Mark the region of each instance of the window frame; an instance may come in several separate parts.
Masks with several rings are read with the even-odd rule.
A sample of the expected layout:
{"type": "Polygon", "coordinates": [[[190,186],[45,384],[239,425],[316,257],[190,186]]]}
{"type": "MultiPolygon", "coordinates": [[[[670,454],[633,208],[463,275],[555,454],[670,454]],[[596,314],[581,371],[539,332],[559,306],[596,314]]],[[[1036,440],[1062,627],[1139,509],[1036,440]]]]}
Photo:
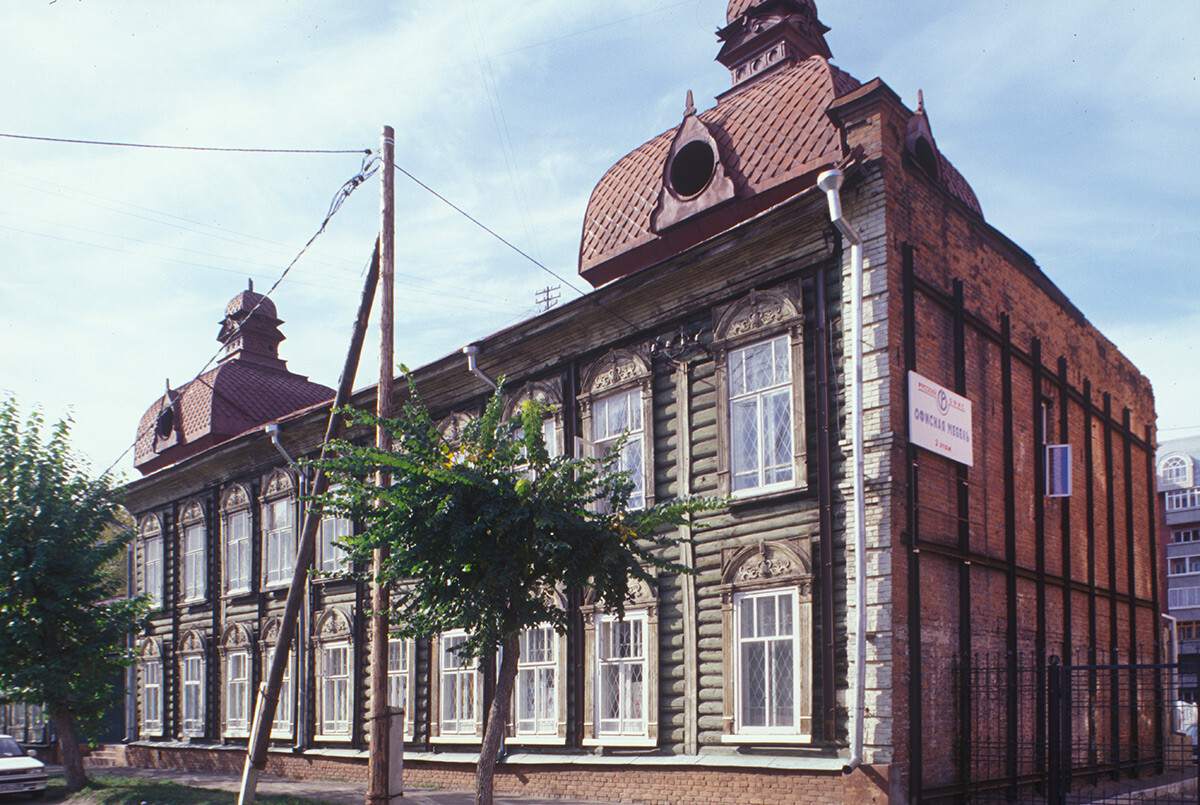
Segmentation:
{"type": "Polygon", "coordinates": [[[642,630],[642,688],[643,726],[636,732],[603,730],[600,716],[603,660],[600,648],[602,624],[616,622],[616,615],[605,611],[606,607],[588,594],[583,605],[585,656],[583,745],[650,748],[658,745],[659,731],[659,639],[656,569],[652,568],[646,570],[656,583],[652,584],[640,579],[629,579],[630,595],[624,606],[625,621],[638,621],[642,630]]]}
{"type": "Polygon", "coordinates": [[[722,743],[741,744],[810,744],[813,739],[812,694],[813,620],[811,543],[805,539],[766,540],[758,544],[722,550],[721,583],[715,588],[722,601],[722,644],[724,648],[722,743]],[[793,723],[790,727],[743,725],[743,672],[739,614],[743,602],[782,594],[790,596],[792,601],[793,723]]]}
{"type": "Polygon", "coordinates": [[[192,630],[185,636],[180,648],[179,673],[180,682],[179,691],[180,698],[179,711],[181,736],[186,740],[206,737],[207,731],[207,666],[204,638],[192,630]],[[188,696],[191,690],[195,691],[195,712],[191,711],[192,699],[188,696]]]}
{"type": "Polygon", "coordinates": [[[208,542],[207,523],[202,505],[196,501],[191,501],[186,505],[180,518],[180,596],[183,603],[190,604],[205,601],[208,591],[208,542]]]}
{"type": "Polygon", "coordinates": [[[337,608],[324,611],[317,622],[313,670],[315,694],[315,740],[344,743],[352,740],[355,728],[355,716],[357,703],[356,690],[356,672],[351,629],[349,616],[337,608]],[[345,714],[335,713],[333,718],[326,719],[327,708],[331,694],[337,701],[338,695],[337,689],[330,689],[340,680],[344,680],[345,688],[343,700],[345,704],[345,714]],[[326,673],[328,654],[345,651],[345,671],[333,678],[326,673]]]}
{"type": "MultiPolygon", "coordinates": [[[[524,744],[563,745],[566,739],[566,663],[567,643],[565,634],[559,635],[551,624],[545,624],[523,631],[521,637],[522,642],[510,711],[508,730],[508,742],[514,744],[524,744]],[[535,692],[535,708],[553,714],[548,717],[535,717],[533,730],[523,726],[520,716],[522,674],[530,670],[541,672],[549,671],[552,675],[553,691],[550,697],[539,702],[535,692]],[[553,654],[550,660],[529,661],[525,658],[528,635],[535,630],[541,631],[553,654]]],[[[561,595],[555,597],[562,606],[561,595]]]]}
{"type": "Polygon", "coordinates": [[[227,489],[221,501],[221,521],[223,580],[223,590],[226,595],[239,595],[251,592],[254,578],[252,540],[253,527],[250,495],[242,485],[238,484],[227,489]],[[240,537],[234,533],[234,522],[241,523],[243,527],[240,537]],[[234,562],[231,558],[235,551],[235,537],[238,555],[238,561],[234,562]],[[235,576],[235,564],[238,572],[235,576]]]}
{"type": "MultiPolygon", "coordinates": [[[[483,740],[483,675],[478,658],[472,658],[464,664],[457,664],[450,668],[446,667],[444,660],[448,641],[464,639],[468,634],[463,630],[452,630],[436,635],[433,640],[434,648],[431,665],[431,677],[434,681],[436,696],[431,703],[430,731],[432,743],[477,743],[483,740]],[[459,712],[453,723],[461,728],[448,732],[445,728],[449,721],[443,717],[448,676],[454,676],[456,690],[462,690],[462,680],[466,679],[472,694],[472,713],[468,715],[459,712]],[[468,724],[472,725],[470,731],[464,727],[468,724]]],[[[456,662],[463,662],[456,658],[456,662]]]]}
{"type": "Polygon", "coordinates": [[[545,380],[529,381],[509,398],[505,405],[504,414],[505,418],[511,418],[519,413],[519,407],[525,400],[534,400],[548,409],[543,421],[543,434],[548,455],[552,458],[565,455],[562,394],[560,381],[557,377],[545,380]]]}
{"type": "Polygon", "coordinates": [[[651,362],[644,348],[610,350],[605,356],[588,366],[583,375],[582,392],[577,398],[582,433],[587,434],[587,445],[598,453],[602,444],[614,441],[618,437],[607,435],[602,439],[598,431],[597,409],[604,403],[618,397],[636,394],[636,401],[630,407],[638,412],[640,423],[636,436],[641,448],[641,464],[636,468],[641,481],[642,501],[636,505],[631,499],[630,509],[639,509],[653,507],[656,497],[654,468],[655,464],[653,429],[654,418],[652,381],[653,375],[651,362]]]}
{"type": "Polygon", "coordinates": [[[260,503],[260,525],[262,545],[261,582],[263,590],[289,586],[294,570],[298,546],[296,522],[297,518],[294,482],[290,473],[281,469],[270,474],[263,485],[260,503]],[[279,512],[286,513],[286,525],[277,524],[276,518],[279,512]]]}
{"type": "MultiPolygon", "coordinates": [[[[274,718],[271,727],[270,738],[286,740],[294,737],[296,722],[297,644],[293,643],[289,651],[288,660],[285,666],[274,718]]],[[[265,680],[270,667],[271,658],[278,641],[278,635],[281,623],[279,617],[273,615],[265,624],[262,631],[261,676],[265,680]]]]}
{"type": "MultiPolygon", "coordinates": [[[[348,554],[346,550],[333,542],[354,535],[355,527],[353,521],[337,514],[330,514],[323,511],[318,532],[316,566],[320,572],[332,575],[341,575],[348,571],[348,554]]],[[[329,492],[337,491],[337,487],[332,487],[329,492]]]]}
{"type": "Polygon", "coordinates": [[[1189,455],[1177,452],[1167,454],[1160,459],[1157,472],[1159,487],[1161,491],[1186,489],[1194,485],[1194,472],[1193,459],[1189,455]]]}
{"type": "MultiPolygon", "coordinates": [[[[791,725],[781,725],[777,723],[765,723],[761,725],[750,725],[746,723],[746,683],[747,668],[744,650],[749,643],[761,643],[770,646],[790,643],[792,662],[791,682],[794,702],[796,693],[801,690],[801,678],[800,661],[802,656],[801,637],[799,631],[799,594],[795,587],[773,587],[734,593],[733,599],[735,632],[735,643],[732,649],[735,674],[734,717],[734,729],[737,735],[758,736],[794,735],[798,733],[794,705],[791,725]],[[765,599],[773,599],[777,602],[786,598],[789,603],[792,621],[790,635],[748,636],[742,634],[747,604],[756,608],[751,611],[752,618],[758,614],[757,607],[758,602],[765,599]]],[[[774,706],[778,700],[768,692],[766,699],[766,714],[764,721],[769,721],[774,706]]]]}
{"type": "Polygon", "coordinates": [[[140,696],[138,724],[142,735],[146,737],[162,737],[164,725],[163,710],[164,705],[163,662],[161,645],[157,639],[152,638],[144,641],[140,651],[138,690],[140,696]],[[151,714],[155,714],[156,718],[151,718],[151,714]],[[149,707],[152,702],[154,707],[149,707]]]}
{"type": "Polygon", "coordinates": [[[413,736],[413,714],[415,709],[414,698],[414,677],[413,672],[416,643],[414,639],[389,636],[388,643],[388,660],[387,675],[388,705],[402,707],[404,711],[403,718],[403,734],[406,740],[411,740],[413,736]],[[403,693],[398,703],[394,695],[394,684],[397,679],[404,679],[403,693]],[[397,667],[393,667],[393,646],[397,647],[402,661],[397,667]]]}
{"type": "Polygon", "coordinates": [[[138,529],[141,540],[141,569],[142,573],[141,592],[148,597],[153,610],[163,609],[165,603],[164,542],[162,522],[158,515],[150,515],[142,519],[138,529]]]}
{"type": "Polygon", "coordinates": [[[798,285],[794,282],[767,290],[757,290],[729,304],[714,308],[713,353],[717,390],[718,494],[736,499],[764,496],[807,488],[808,484],[804,381],[804,323],[798,285]],[[732,392],[730,363],[732,354],[784,337],[790,377],[772,387],[776,389],[790,389],[791,479],[736,489],[733,466],[735,433],[733,424],[734,396],[732,392]]]}

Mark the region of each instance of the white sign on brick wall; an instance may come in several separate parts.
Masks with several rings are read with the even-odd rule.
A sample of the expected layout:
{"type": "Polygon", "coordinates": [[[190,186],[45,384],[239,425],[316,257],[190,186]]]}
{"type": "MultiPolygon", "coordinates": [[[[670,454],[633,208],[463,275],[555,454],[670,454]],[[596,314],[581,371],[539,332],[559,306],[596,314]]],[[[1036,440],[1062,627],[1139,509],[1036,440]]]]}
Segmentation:
{"type": "Polygon", "coordinates": [[[972,402],[913,371],[909,371],[909,423],[910,441],[914,444],[968,466],[973,466],[972,402]]]}

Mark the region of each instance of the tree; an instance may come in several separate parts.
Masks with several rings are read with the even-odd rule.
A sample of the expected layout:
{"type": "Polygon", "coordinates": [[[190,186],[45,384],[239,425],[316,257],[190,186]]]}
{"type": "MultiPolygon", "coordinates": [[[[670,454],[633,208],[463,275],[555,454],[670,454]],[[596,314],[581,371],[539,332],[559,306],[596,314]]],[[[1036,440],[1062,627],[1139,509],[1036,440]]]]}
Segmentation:
{"type": "Polygon", "coordinates": [[[389,613],[394,632],[406,637],[427,637],[458,628],[469,635],[458,648],[462,660],[501,658],[477,769],[476,805],[491,805],[494,768],[503,736],[518,666],[520,634],[524,629],[547,624],[564,633],[569,615],[553,603],[552,591],[570,593],[591,589],[607,609],[623,615],[631,578],[652,581],[647,566],[684,570],[661,559],[658,549],[672,542],[662,527],[681,524],[692,512],[717,505],[715,500],[674,499],[639,511],[627,507],[632,484],[606,457],[550,457],[543,439],[544,408],[526,402],[515,417],[505,419],[501,389],[491,398],[482,416],[468,423],[457,444],[443,438],[410,379],[408,400],[399,418],[381,421],[360,411],[350,414],[357,423],[388,428],[394,440],[390,451],[341,442],[323,466],[337,486],[320,504],[365,523],[365,530],[349,544],[354,560],[367,562],[376,546],[388,548],[380,580],[394,585],[394,603],[389,613]],[[371,480],[380,469],[391,474],[391,485],[382,490],[371,480]]]}
{"type": "Polygon", "coordinates": [[[69,789],[76,790],[86,783],[75,725],[93,725],[112,701],[114,673],[132,662],[132,653],[125,647],[126,637],[139,628],[147,607],[144,599],[115,598],[118,586],[111,568],[115,557],[123,555],[131,534],[108,474],[93,480],[72,453],[68,442],[70,423],[67,419],[47,430],[43,418],[35,412],[22,424],[17,404],[10,399],[0,403],[0,694],[5,700],[43,704],[54,725],[69,789]]]}

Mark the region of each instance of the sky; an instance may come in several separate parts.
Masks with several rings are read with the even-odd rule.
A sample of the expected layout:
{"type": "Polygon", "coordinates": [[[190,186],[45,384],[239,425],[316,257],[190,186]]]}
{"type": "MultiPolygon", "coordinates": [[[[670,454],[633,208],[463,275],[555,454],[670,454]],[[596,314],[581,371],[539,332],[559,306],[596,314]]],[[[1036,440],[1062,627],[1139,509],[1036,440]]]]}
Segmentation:
{"type": "MultiPolygon", "coordinates": [[[[537,292],[553,286],[564,302],[589,287],[576,274],[584,206],[596,182],[621,156],[680,121],[689,88],[704,109],[730,84],[713,33],[725,23],[725,0],[468,0],[452,4],[439,0],[215,0],[169,4],[151,0],[31,0],[6,9],[0,36],[0,134],[179,146],[317,150],[376,149],[385,123],[396,129],[396,163],[552,271],[543,271],[403,175],[396,179],[396,361],[418,366],[537,313],[537,292]]],[[[864,82],[879,76],[913,109],[921,89],[937,146],[974,187],[987,221],[1025,249],[1080,310],[1152,380],[1162,440],[1200,434],[1200,302],[1196,256],[1200,251],[1200,4],[1193,0],[905,0],[817,0],[836,65],[864,82]]],[[[252,279],[259,292],[271,287],[323,223],[334,195],[361,170],[362,154],[227,152],[115,147],[0,138],[0,394],[54,421],[70,415],[74,444],[93,469],[137,477],[129,451],[141,413],[164,392],[193,378],[213,356],[223,307],[252,279]]],[[[290,369],[331,387],[337,382],[379,219],[378,180],[357,187],[272,294],[287,338],[279,348],[290,369]]],[[[371,335],[355,387],[377,378],[377,335],[371,335]]]]}

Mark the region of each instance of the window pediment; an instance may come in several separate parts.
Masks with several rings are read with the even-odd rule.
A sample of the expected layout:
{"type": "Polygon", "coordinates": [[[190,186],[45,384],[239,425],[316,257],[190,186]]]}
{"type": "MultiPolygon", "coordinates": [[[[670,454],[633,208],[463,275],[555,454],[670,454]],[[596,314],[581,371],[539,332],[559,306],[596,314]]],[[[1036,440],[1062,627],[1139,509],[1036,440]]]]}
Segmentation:
{"type": "Polygon", "coordinates": [[[203,505],[198,501],[193,500],[186,503],[180,516],[180,522],[185,526],[204,522],[205,518],[203,505]]]}
{"type": "Polygon", "coordinates": [[[290,472],[281,469],[277,469],[266,477],[263,484],[262,496],[264,499],[275,498],[291,495],[295,487],[294,481],[290,472]]]}
{"type": "Polygon", "coordinates": [[[158,660],[162,657],[161,641],[156,638],[148,638],[142,642],[139,652],[139,657],[144,661],[149,661],[158,660]]]}
{"type": "Polygon", "coordinates": [[[248,508],[250,504],[250,498],[248,493],[244,486],[240,484],[235,484],[227,489],[223,494],[221,501],[221,508],[222,512],[228,512],[248,508]]]}
{"type": "Polygon", "coordinates": [[[556,413],[562,409],[562,397],[561,384],[558,378],[543,380],[529,381],[516,392],[507,402],[505,406],[505,416],[510,417],[516,414],[521,403],[527,400],[532,400],[556,413]]]}
{"type": "Polygon", "coordinates": [[[143,517],[139,522],[137,532],[139,536],[143,540],[161,535],[162,531],[162,522],[160,517],[156,514],[152,514],[143,517]]]}
{"type": "Polygon", "coordinates": [[[639,349],[614,349],[588,367],[584,374],[583,383],[584,396],[601,394],[648,379],[651,375],[652,369],[650,361],[645,352],[639,349]]]}
{"type": "Polygon", "coordinates": [[[332,609],[324,612],[317,621],[315,633],[317,641],[331,641],[348,639],[351,631],[349,618],[342,612],[336,609],[332,609]]]}
{"type": "Polygon", "coordinates": [[[253,644],[253,637],[250,628],[244,624],[238,623],[228,625],[223,634],[221,642],[222,652],[227,651],[244,649],[248,650],[253,644]]]}
{"type": "Polygon", "coordinates": [[[805,589],[812,576],[811,562],[807,545],[798,540],[772,540],[737,548],[725,548],[722,554],[722,585],[733,586],[743,586],[758,583],[776,584],[782,582],[799,581],[805,589]]]}
{"type": "Polygon", "coordinates": [[[719,343],[738,341],[744,338],[762,337],[787,327],[794,327],[803,324],[802,310],[796,287],[790,285],[782,288],[762,291],[753,291],[745,297],[729,305],[715,309],[714,316],[714,341],[719,343]]]}
{"type": "Polygon", "coordinates": [[[202,654],[205,650],[205,639],[203,635],[195,630],[190,630],[184,636],[180,642],[180,654],[202,654]]]}

